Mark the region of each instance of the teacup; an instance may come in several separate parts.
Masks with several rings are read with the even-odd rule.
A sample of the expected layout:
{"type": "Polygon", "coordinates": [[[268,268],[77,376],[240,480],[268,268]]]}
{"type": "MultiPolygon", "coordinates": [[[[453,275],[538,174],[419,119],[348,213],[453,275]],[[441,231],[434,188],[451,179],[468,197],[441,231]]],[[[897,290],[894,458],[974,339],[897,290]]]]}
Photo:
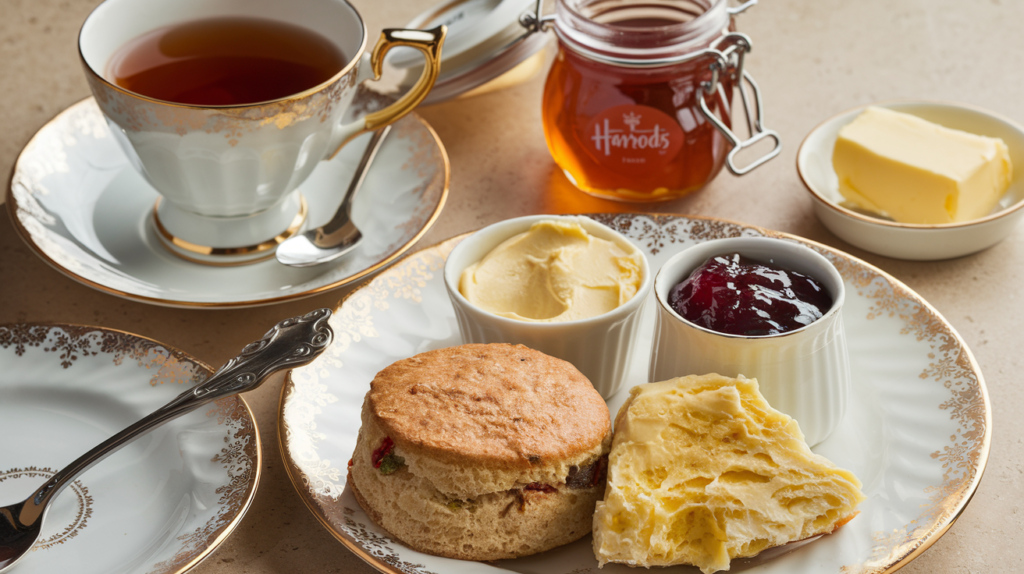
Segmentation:
{"type": "Polygon", "coordinates": [[[153,214],[158,235],[175,254],[204,263],[241,264],[270,257],[276,245],[301,228],[305,215],[305,202],[297,189],[322,159],[328,159],[357,135],[383,127],[408,113],[427,96],[440,70],[440,50],[447,30],[442,26],[429,31],[385,29],[371,53],[366,53],[367,31],[357,11],[345,0],[252,0],[241,3],[229,0],[106,0],[83,22],[78,45],[90,87],[114,135],[132,164],[161,195],[153,214]],[[157,100],[121,88],[105,77],[107,63],[117,50],[141,34],[170,25],[194,20],[234,16],[263,18],[307,28],[332,41],[349,60],[332,78],[310,89],[272,101],[230,106],[200,106],[157,100]],[[409,46],[423,53],[426,63],[417,85],[392,105],[345,122],[357,85],[370,78],[379,79],[385,54],[396,46],[409,46]]]}

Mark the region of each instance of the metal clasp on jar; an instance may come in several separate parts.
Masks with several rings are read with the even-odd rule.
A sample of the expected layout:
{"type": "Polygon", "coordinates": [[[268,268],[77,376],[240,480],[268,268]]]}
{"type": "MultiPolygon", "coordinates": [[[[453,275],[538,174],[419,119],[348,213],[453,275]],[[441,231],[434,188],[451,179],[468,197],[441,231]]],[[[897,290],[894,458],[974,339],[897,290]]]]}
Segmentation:
{"type": "Polygon", "coordinates": [[[527,12],[522,14],[519,19],[520,25],[527,30],[524,36],[527,36],[537,32],[548,32],[555,21],[555,15],[543,15],[543,8],[544,0],[536,0],[535,8],[533,12],[527,12]]]}
{"type": "MultiPolygon", "coordinates": [[[[759,87],[751,75],[743,69],[745,54],[751,50],[752,43],[747,35],[736,32],[727,33],[715,41],[710,47],[682,55],[660,58],[638,59],[619,57],[593,51],[567,38],[555,26],[555,31],[561,40],[583,55],[593,60],[616,66],[636,68],[651,68],[674,65],[706,57],[714,59],[709,67],[711,74],[710,79],[701,83],[702,88],[697,95],[699,110],[725,137],[733,147],[727,156],[725,164],[731,173],[738,176],[744,175],[767,162],[781,153],[781,139],[776,131],[765,128],[763,120],[763,106],[759,87]],[[739,90],[750,137],[744,140],[737,136],[708,106],[705,96],[712,94],[719,88],[721,78],[728,75],[739,90]],[[742,167],[736,165],[736,157],[741,151],[769,138],[774,141],[774,146],[769,152],[742,167]],[[744,84],[749,86],[754,98],[752,104],[744,84]]],[[[518,41],[535,33],[549,31],[557,18],[553,15],[542,16],[544,0],[536,0],[535,11],[522,14],[519,22],[526,30],[518,41]]],[[[757,4],[757,0],[749,0],[742,5],[727,9],[731,18],[757,4]]]]}
{"type": "Polygon", "coordinates": [[[703,55],[709,55],[715,58],[710,67],[711,79],[701,83],[702,90],[698,92],[698,103],[701,113],[723,134],[733,147],[726,159],[726,165],[730,172],[736,175],[744,175],[775,157],[781,152],[781,140],[777,132],[765,128],[763,122],[763,106],[759,87],[751,75],[743,69],[745,54],[751,50],[751,39],[743,33],[733,32],[720,37],[709,49],[703,51],[703,55]],[[740,139],[723,121],[711,111],[706,102],[705,95],[710,95],[717,90],[721,77],[727,74],[732,78],[740,93],[750,137],[745,140],[740,139]],[[737,166],[735,160],[738,153],[767,138],[774,140],[774,146],[769,152],[743,167],[737,166]],[[748,83],[753,94],[753,111],[744,83],[748,83]]]}

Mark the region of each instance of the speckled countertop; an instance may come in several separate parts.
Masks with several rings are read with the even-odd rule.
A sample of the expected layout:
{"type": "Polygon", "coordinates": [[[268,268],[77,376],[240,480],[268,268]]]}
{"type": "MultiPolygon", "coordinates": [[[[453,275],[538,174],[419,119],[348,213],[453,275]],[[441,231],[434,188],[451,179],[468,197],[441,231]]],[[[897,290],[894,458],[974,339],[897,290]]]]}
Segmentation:
{"type": "MultiPolygon", "coordinates": [[[[812,214],[811,200],[797,177],[794,158],[799,142],[818,122],[846,108],[889,98],[921,98],[971,103],[1024,122],[1024,33],[1024,3],[1011,0],[858,0],[766,0],[742,17],[738,26],[755,40],[747,68],[756,75],[764,94],[768,125],[780,132],[786,146],[780,157],[742,179],[723,173],[704,190],[688,198],[664,204],[633,206],[595,199],[574,190],[550,159],[542,133],[539,104],[544,75],[507,90],[422,109],[420,113],[435,127],[451,156],[451,193],[441,218],[420,242],[421,246],[509,217],[529,214],[642,210],[721,217],[793,233],[843,249],[893,274],[931,302],[964,337],[985,373],[992,403],[994,432],[987,472],[973,500],[948,534],[903,570],[908,573],[1007,573],[1024,571],[1024,550],[1017,539],[1024,526],[1024,392],[1016,379],[1024,361],[1018,330],[1024,322],[1024,301],[1018,296],[1024,275],[1024,227],[990,250],[956,260],[926,263],[891,260],[860,251],[835,238],[812,214]]],[[[248,310],[216,311],[166,309],[127,301],[84,287],[47,266],[22,243],[8,217],[0,217],[0,323],[50,321],[95,324],[142,334],[180,348],[213,365],[221,363],[279,319],[338,302],[345,292],[339,290],[301,301],[248,310]]],[[[0,137],[0,164],[9,171],[23,145],[40,126],[68,105],[90,95],[77,59],[77,29],[98,0],[0,0],[0,97],[4,119],[0,137]]],[[[276,444],[276,414],[281,380],[277,379],[247,397],[256,415],[265,447],[264,470],[255,502],[233,535],[193,572],[205,574],[312,572],[368,573],[374,571],[335,540],[304,507],[288,481],[276,444]]],[[[373,34],[385,25],[399,26],[430,5],[432,0],[353,0],[373,34]]]]}

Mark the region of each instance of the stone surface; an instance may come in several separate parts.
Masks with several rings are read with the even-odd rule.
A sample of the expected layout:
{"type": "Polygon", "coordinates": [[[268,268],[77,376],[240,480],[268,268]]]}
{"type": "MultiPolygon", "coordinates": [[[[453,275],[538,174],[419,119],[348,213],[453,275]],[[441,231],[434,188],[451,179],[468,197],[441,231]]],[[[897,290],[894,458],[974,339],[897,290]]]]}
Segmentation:
{"type": "MultiPolygon", "coordinates": [[[[537,213],[628,211],[674,212],[725,218],[790,232],[843,249],[895,275],[930,301],[963,335],[986,375],[995,426],[986,476],[970,505],[946,535],[902,571],[911,574],[1024,572],[1024,552],[1015,538],[1024,528],[1024,416],[1024,390],[1015,382],[1024,365],[1017,330],[1024,322],[1024,306],[1018,287],[1024,278],[1024,228],[988,251],[955,260],[926,263],[897,261],[865,253],[838,240],[812,215],[811,201],[795,172],[795,153],[803,136],[819,122],[850,107],[893,98],[920,98],[970,103],[1022,122],[1024,107],[1018,74],[1024,65],[1024,37],[1016,27],[1024,20],[1024,3],[1012,1],[887,0],[771,0],[742,15],[738,26],[755,40],[748,66],[764,90],[767,125],[781,132],[785,147],[781,156],[742,179],[724,173],[698,194],[666,204],[630,205],[591,198],[575,191],[549,158],[539,120],[543,75],[516,87],[421,110],[446,144],[452,163],[451,193],[443,215],[421,242],[422,246],[509,217],[537,213]]],[[[335,305],[346,293],[339,290],[301,301],[249,310],[217,311],[166,309],[123,300],[84,287],[45,265],[21,242],[8,218],[0,216],[0,322],[47,321],[96,324],[142,334],[178,347],[211,364],[220,364],[277,320],[315,307],[335,305]]],[[[41,125],[68,105],[89,95],[78,61],[76,31],[97,0],[0,0],[0,99],[5,118],[0,136],[0,165],[9,172],[22,146],[41,125]]],[[[282,466],[277,440],[276,418],[280,379],[246,398],[256,414],[264,446],[264,474],[253,506],[231,538],[193,572],[205,574],[312,572],[366,574],[374,571],[334,539],[301,504],[282,466]]],[[[399,26],[433,3],[429,0],[352,1],[365,15],[372,38],[384,25],[399,26]]]]}

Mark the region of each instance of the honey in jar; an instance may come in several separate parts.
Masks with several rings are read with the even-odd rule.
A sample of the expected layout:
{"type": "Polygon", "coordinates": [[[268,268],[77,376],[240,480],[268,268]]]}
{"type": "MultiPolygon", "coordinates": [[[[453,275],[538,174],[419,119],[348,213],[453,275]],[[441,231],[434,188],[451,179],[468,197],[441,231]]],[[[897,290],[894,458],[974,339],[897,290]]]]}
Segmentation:
{"type": "Polygon", "coordinates": [[[684,196],[705,186],[724,167],[731,149],[745,145],[731,134],[731,116],[734,86],[742,75],[742,58],[750,40],[734,32],[733,18],[725,0],[558,0],[553,25],[559,39],[559,51],[547,78],[542,111],[546,140],[553,158],[576,187],[596,196],[625,201],[664,201],[684,196]]]}

